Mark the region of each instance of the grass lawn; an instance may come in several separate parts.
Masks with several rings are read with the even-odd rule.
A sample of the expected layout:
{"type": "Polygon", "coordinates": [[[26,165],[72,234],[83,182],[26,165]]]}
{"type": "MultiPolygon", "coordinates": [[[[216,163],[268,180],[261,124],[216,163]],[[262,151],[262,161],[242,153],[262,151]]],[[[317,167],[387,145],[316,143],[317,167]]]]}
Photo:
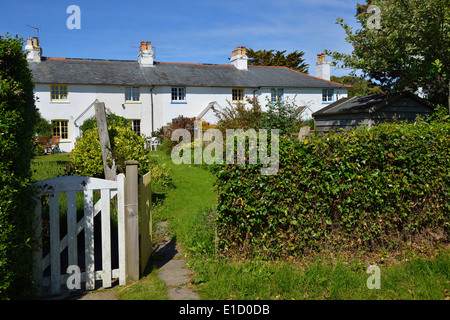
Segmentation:
{"type": "MultiPolygon", "coordinates": [[[[366,273],[368,265],[357,259],[347,259],[338,255],[324,255],[305,263],[285,261],[235,261],[214,256],[214,230],[210,214],[217,202],[213,184],[216,177],[208,171],[192,165],[174,165],[168,157],[158,151],[152,154],[161,162],[166,163],[171,169],[176,188],[166,193],[162,203],[152,212],[155,221],[167,220],[178,241],[183,243],[188,264],[196,273],[194,277],[194,287],[204,299],[316,299],[444,299],[450,296],[450,283],[449,279],[450,259],[447,250],[442,250],[436,258],[430,259],[410,253],[404,253],[408,260],[387,266],[380,264],[381,289],[368,289],[367,280],[371,275],[366,273]]],[[[140,295],[131,290],[134,299],[144,299],[146,290],[139,286],[140,295]]]]}
{"type": "MultiPolygon", "coordinates": [[[[153,222],[167,220],[178,242],[182,243],[189,266],[195,271],[193,287],[197,290],[203,299],[315,299],[429,299],[436,300],[450,298],[450,261],[448,248],[442,250],[434,257],[428,257],[411,252],[405,252],[403,258],[394,263],[386,264],[379,262],[380,271],[381,289],[368,289],[367,280],[371,275],[366,273],[368,264],[360,260],[337,254],[320,255],[307,261],[265,261],[255,260],[247,261],[216,258],[214,251],[215,234],[211,215],[216,203],[216,195],[214,186],[215,176],[202,168],[191,165],[174,165],[169,157],[160,152],[151,152],[159,162],[166,163],[171,170],[175,188],[163,193],[153,195],[157,200],[153,212],[153,222]]],[[[157,276],[157,271],[148,266],[146,276],[132,286],[116,288],[120,299],[167,299],[164,284],[157,276]]],[[[58,173],[68,160],[66,156],[41,156],[33,162],[33,167],[36,171],[32,176],[47,178],[58,173]]]]}
{"type": "Polygon", "coordinates": [[[32,174],[32,182],[34,182],[63,175],[67,166],[69,162],[69,158],[67,154],[57,154],[53,155],[37,156],[32,160],[31,166],[32,174]]]}

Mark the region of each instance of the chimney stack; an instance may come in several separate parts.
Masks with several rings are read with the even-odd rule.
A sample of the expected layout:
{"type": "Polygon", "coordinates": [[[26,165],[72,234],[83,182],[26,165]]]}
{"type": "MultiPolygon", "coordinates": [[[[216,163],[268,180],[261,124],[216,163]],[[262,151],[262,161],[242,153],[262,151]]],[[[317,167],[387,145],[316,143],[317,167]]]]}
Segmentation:
{"type": "Polygon", "coordinates": [[[325,53],[317,54],[318,60],[316,64],[316,70],[315,68],[316,77],[329,81],[330,79],[331,74],[330,69],[330,62],[326,61],[325,58],[325,53]]]}
{"type": "Polygon", "coordinates": [[[25,47],[25,49],[27,52],[27,61],[30,62],[39,62],[41,61],[42,53],[42,49],[39,45],[39,40],[36,36],[32,38],[27,38],[27,43],[25,47]]]}
{"type": "Polygon", "coordinates": [[[140,51],[138,55],[138,60],[140,65],[144,67],[150,67],[154,66],[154,61],[153,59],[154,57],[150,41],[145,42],[141,41],[140,47],[140,51]]]}
{"type": "Polygon", "coordinates": [[[248,70],[248,58],[246,55],[246,46],[242,46],[232,51],[232,56],[230,60],[231,64],[235,66],[238,70],[248,70]]]}

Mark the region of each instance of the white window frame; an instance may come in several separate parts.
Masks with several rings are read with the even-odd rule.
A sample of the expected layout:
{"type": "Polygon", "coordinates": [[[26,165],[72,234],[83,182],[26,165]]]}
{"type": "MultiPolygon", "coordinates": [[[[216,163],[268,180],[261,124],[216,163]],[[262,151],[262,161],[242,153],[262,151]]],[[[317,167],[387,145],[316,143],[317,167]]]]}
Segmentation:
{"type": "Polygon", "coordinates": [[[126,87],[125,88],[125,102],[128,103],[140,103],[140,87],[132,86],[128,86],[126,87]]]}
{"type": "Polygon", "coordinates": [[[282,88],[272,88],[271,91],[271,98],[270,98],[271,103],[276,103],[285,101],[284,100],[284,89],[282,88]]]}
{"type": "Polygon", "coordinates": [[[334,102],[334,89],[322,89],[322,103],[330,103],[334,102]]]}
{"type": "Polygon", "coordinates": [[[186,103],[186,88],[184,87],[178,87],[173,86],[175,87],[171,87],[171,102],[174,103],[186,103]]]}

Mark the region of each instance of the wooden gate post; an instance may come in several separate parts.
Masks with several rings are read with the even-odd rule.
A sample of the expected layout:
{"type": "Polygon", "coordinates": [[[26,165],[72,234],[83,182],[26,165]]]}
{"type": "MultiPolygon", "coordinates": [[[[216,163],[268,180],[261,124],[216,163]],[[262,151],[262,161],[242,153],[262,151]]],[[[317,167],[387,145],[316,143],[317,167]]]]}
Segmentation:
{"type": "Polygon", "coordinates": [[[138,161],[130,160],[125,162],[126,168],[125,193],[125,228],[126,236],[125,234],[126,260],[126,283],[127,285],[139,280],[139,236],[138,213],[138,161]]]}
{"type": "Polygon", "coordinates": [[[139,201],[140,227],[140,271],[141,275],[143,274],[152,252],[152,226],[151,203],[151,173],[149,172],[140,179],[139,191],[140,193],[139,201]]]}
{"type": "Polygon", "coordinates": [[[301,127],[299,131],[298,138],[299,141],[302,142],[305,140],[307,134],[308,135],[310,132],[310,128],[311,130],[310,126],[303,126],[305,127],[301,127]]]}
{"type": "Polygon", "coordinates": [[[102,102],[96,102],[95,105],[95,111],[96,119],[101,147],[105,179],[108,180],[116,181],[116,166],[113,160],[111,168],[107,163],[107,159],[111,158],[110,143],[106,119],[105,104],[102,102]]]}

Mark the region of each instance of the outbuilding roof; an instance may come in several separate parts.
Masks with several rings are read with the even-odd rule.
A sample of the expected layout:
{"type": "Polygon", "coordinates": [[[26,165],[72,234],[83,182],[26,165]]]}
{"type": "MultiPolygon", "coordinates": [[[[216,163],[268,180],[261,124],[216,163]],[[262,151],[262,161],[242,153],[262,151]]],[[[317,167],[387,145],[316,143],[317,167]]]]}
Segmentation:
{"type": "Polygon", "coordinates": [[[116,60],[77,59],[67,58],[44,58],[41,62],[30,64],[34,82],[39,83],[81,84],[98,85],[157,86],[183,86],[206,87],[245,87],[249,88],[270,87],[297,88],[346,88],[350,86],[318,78],[284,67],[248,66],[248,70],[238,70],[232,65],[155,62],[154,67],[141,67],[138,61],[116,60]]]}
{"type": "Polygon", "coordinates": [[[330,115],[364,113],[372,113],[396,101],[403,99],[412,99],[429,108],[432,110],[434,108],[432,104],[425,100],[410,92],[406,91],[388,95],[379,95],[359,96],[343,98],[323,108],[312,114],[313,117],[317,117],[330,115]]]}

